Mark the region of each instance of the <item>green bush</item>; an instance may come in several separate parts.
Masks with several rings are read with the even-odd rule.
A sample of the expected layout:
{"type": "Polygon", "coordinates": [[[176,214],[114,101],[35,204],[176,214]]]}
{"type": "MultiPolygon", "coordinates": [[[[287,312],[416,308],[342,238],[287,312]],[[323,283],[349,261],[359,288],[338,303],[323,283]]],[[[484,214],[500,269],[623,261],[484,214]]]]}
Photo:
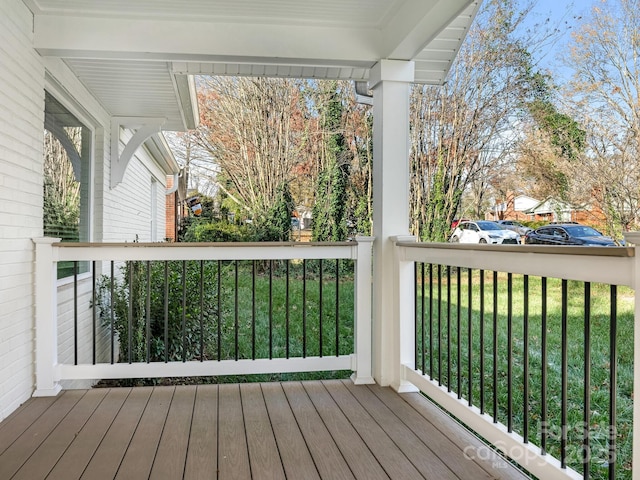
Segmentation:
{"type": "Polygon", "coordinates": [[[117,278],[105,275],[98,281],[97,304],[103,325],[110,327],[113,313],[113,329],[119,341],[119,362],[170,361],[214,358],[218,353],[210,349],[216,346],[213,337],[215,329],[211,328],[217,316],[218,291],[214,288],[208,288],[206,283],[216,278],[218,269],[225,266],[218,262],[179,261],[157,262],[128,261],[124,263],[117,278]]]}
{"type": "Polygon", "coordinates": [[[251,234],[247,227],[235,225],[225,221],[211,222],[193,223],[187,230],[184,236],[184,242],[239,242],[251,240],[251,234]]]}

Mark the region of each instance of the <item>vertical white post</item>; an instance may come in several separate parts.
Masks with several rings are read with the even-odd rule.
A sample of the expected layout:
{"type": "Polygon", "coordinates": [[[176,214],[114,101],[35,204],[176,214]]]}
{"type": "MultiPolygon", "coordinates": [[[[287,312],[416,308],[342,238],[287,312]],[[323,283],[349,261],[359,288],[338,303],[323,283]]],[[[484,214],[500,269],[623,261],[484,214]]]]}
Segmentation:
{"type": "MultiPolygon", "coordinates": [[[[635,254],[634,258],[635,264],[633,284],[635,300],[634,315],[634,346],[633,353],[635,366],[633,376],[633,392],[639,392],[640,390],[640,358],[640,232],[629,232],[624,235],[625,241],[635,244],[635,254]]],[[[634,466],[632,476],[633,480],[640,480],[640,401],[634,401],[633,406],[632,463],[634,466]]]]}
{"type": "Polygon", "coordinates": [[[37,238],[33,240],[35,247],[35,276],[34,283],[35,305],[35,334],[36,386],[33,396],[55,396],[60,392],[61,387],[56,378],[55,369],[58,361],[57,354],[57,257],[54,253],[53,243],[59,242],[60,238],[37,238]]]}
{"type": "Polygon", "coordinates": [[[376,382],[373,377],[372,354],[372,273],[371,253],[374,237],[364,236],[356,236],[355,240],[358,242],[356,249],[355,308],[355,357],[354,374],[350,377],[355,384],[371,384],[376,382]]]}
{"type": "Polygon", "coordinates": [[[394,325],[393,338],[393,379],[390,386],[400,393],[418,391],[417,387],[405,380],[403,373],[403,364],[415,369],[415,300],[414,295],[415,289],[414,262],[405,261],[404,248],[395,245],[399,242],[416,242],[416,236],[393,236],[392,240],[395,248],[395,271],[397,282],[395,286],[394,298],[396,298],[396,313],[397,321],[394,325]]]}
{"type": "Polygon", "coordinates": [[[374,127],[373,192],[373,229],[374,241],[373,314],[374,318],[373,343],[374,376],[380,385],[386,386],[397,382],[393,342],[393,333],[397,328],[398,300],[395,295],[397,276],[392,235],[409,235],[409,85],[414,79],[414,62],[382,60],[371,69],[369,84],[374,93],[373,104],[374,127]]]}

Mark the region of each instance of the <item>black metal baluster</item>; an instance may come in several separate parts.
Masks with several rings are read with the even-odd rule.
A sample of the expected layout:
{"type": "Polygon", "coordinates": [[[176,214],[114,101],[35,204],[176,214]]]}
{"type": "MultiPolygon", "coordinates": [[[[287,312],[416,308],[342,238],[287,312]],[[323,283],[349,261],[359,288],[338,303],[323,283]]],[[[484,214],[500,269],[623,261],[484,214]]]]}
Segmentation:
{"type": "Polygon", "coordinates": [[[609,453],[608,457],[609,479],[612,480],[616,478],[616,459],[617,407],[617,285],[611,285],[610,290],[610,377],[609,422],[609,453]]]}
{"type": "Polygon", "coordinates": [[[96,261],[92,261],[92,298],[91,302],[92,310],[92,364],[96,365],[96,335],[97,331],[96,296],[97,276],[96,269],[96,261]]]}
{"type": "Polygon", "coordinates": [[[438,294],[437,323],[438,337],[437,341],[438,353],[438,385],[441,386],[442,384],[442,265],[438,264],[437,272],[438,278],[438,294]]]}
{"type": "Polygon", "coordinates": [[[181,314],[182,340],[182,361],[186,363],[187,345],[186,320],[186,262],[184,259],[182,262],[182,273],[181,277],[182,291],[182,310],[181,314]]]}
{"type": "Polygon", "coordinates": [[[221,359],[221,343],[222,329],[221,325],[223,320],[222,309],[222,288],[221,279],[222,281],[221,271],[222,261],[218,259],[217,264],[217,321],[217,358],[219,362],[221,359]]]}
{"type": "Polygon", "coordinates": [[[507,430],[510,434],[513,430],[513,362],[513,295],[512,274],[510,271],[507,275],[507,360],[507,430]]]}
{"type": "Polygon", "coordinates": [[[133,334],[132,330],[133,316],[133,304],[134,300],[133,281],[133,276],[134,262],[128,262],[129,266],[128,286],[129,292],[128,312],[127,319],[128,343],[128,349],[127,355],[128,363],[131,364],[132,362],[132,346],[133,334]]]}
{"type": "Polygon", "coordinates": [[[290,297],[290,262],[287,258],[286,263],[286,273],[285,296],[285,310],[286,308],[285,317],[285,336],[286,344],[285,348],[286,352],[285,351],[287,360],[290,356],[290,297]]]}
{"type": "Polygon", "coordinates": [[[199,352],[200,362],[204,361],[204,260],[200,260],[199,288],[199,302],[200,304],[199,321],[200,339],[199,352]]]}
{"type": "Polygon", "coordinates": [[[584,396],[583,401],[584,405],[583,420],[584,424],[583,437],[583,476],[585,480],[590,478],[590,429],[591,412],[590,414],[591,406],[591,365],[590,344],[591,330],[590,326],[591,306],[591,284],[587,281],[584,285],[584,396]]]}
{"type": "Polygon", "coordinates": [[[468,404],[470,407],[473,403],[472,383],[473,375],[473,346],[472,314],[473,310],[472,306],[472,296],[473,292],[472,287],[472,270],[470,267],[468,270],[468,404]]]}
{"type": "Polygon", "coordinates": [[[306,302],[307,304],[306,295],[306,270],[307,260],[303,258],[303,283],[302,290],[303,288],[302,299],[302,340],[303,358],[306,358],[307,349],[306,347],[307,333],[306,329],[307,317],[307,313],[306,302]]]}
{"type": "Polygon", "coordinates": [[[336,259],[336,281],[335,304],[335,346],[336,356],[339,356],[339,338],[340,334],[339,327],[339,308],[340,304],[339,289],[340,284],[339,277],[340,268],[339,267],[339,259],[336,259]]]}
{"type": "Polygon", "coordinates": [[[425,342],[426,338],[425,331],[425,265],[423,261],[421,264],[421,344],[420,342],[421,347],[420,351],[421,359],[421,371],[424,376],[426,369],[426,363],[425,342]]]}
{"type": "Polygon", "coordinates": [[[567,330],[568,294],[568,283],[566,279],[563,279],[561,285],[561,378],[561,427],[560,454],[561,468],[566,468],[567,464],[568,412],[567,408],[568,400],[568,345],[567,330]]]}
{"type": "Polygon", "coordinates": [[[269,359],[273,359],[273,260],[269,260],[269,296],[268,313],[269,335],[269,359]]]}
{"type": "Polygon", "coordinates": [[[529,443],[529,358],[529,279],[528,275],[524,275],[523,280],[523,359],[523,443],[529,443]]]}
{"type": "Polygon", "coordinates": [[[251,334],[252,350],[252,359],[255,360],[256,358],[256,260],[252,260],[252,308],[251,312],[252,330],[251,334]]]}
{"type": "Polygon", "coordinates": [[[114,321],[115,323],[114,290],[114,261],[111,261],[110,264],[110,363],[114,365],[115,359],[115,328],[114,321]]]}
{"type": "Polygon", "coordinates": [[[239,261],[236,259],[234,262],[234,342],[235,360],[237,361],[239,358],[239,293],[238,295],[239,287],[239,261]]]}
{"type": "Polygon", "coordinates": [[[480,339],[480,411],[481,415],[485,413],[485,383],[484,379],[485,371],[485,352],[484,337],[485,333],[484,316],[484,311],[485,307],[484,303],[485,287],[484,270],[480,270],[479,274],[480,276],[480,307],[479,305],[480,312],[479,325],[480,333],[479,331],[480,339]]]}
{"type": "Polygon", "coordinates": [[[434,364],[434,357],[433,353],[434,349],[433,312],[433,265],[431,262],[429,265],[429,375],[431,380],[433,380],[434,364]]]}
{"type": "Polygon", "coordinates": [[[164,320],[163,318],[164,326],[164,341],[165,363],[168,363],[169,353],[169,336],[168,331],[169,303],[169,293],[168,270],[168,263],[166,260],[164,263],[164,320]]]}
{"type": "Polygon", "coordinates": [[[414,267],[413,271],[414,279],[413,283],[414,289],[414,357],[414,368],[417,370],[419,367],[420,358],[419,357],[419,308],[418,279],[418,263],[414,261],[414,267]]]}
{"type": "MultiPolygon", "coordinates": [[[[458,400],[462,397],[462,386],[461,382],[462,378],[461,369],[461,297],[461,270],[458,266],[456,269],[456,280],[457,284],[456,297],[457,306],[456,311],[456,359],[457,367],[456,365],[457,380],[456,391],[458,400]]],[[[450,298],[450,294],[448,297],[448,304],[451,305],[450,298]]],[[[451,342],[449,340],[448,349],[450,351],[451,342]]],[[[451,385],[451,378],[449,373],[449,385],[451,385]]],[[[447,336],[450,338],[450,328],[447,336]]],[[[450,276],[447,281],[450,285],[450,276]]]]}
{"type": "Polygon", "coordinates": [[[78,261],[74,261],[73,264],[73,292],[74,315],[73,313],[74,321],[73,320],[74,328],[73,326],[74,333],[74,365],[78,365],[78,261]]]}
{"type": "Polygon", "coordinates": [[[498,424],[498,275],[497,271],[493,271],[493,373],[493,418],[493,422],[498,424]]]}
{"type": "Polygon", "coordinates": [[[541,370],[541,432],[541,454],[546,455],[546,448],[549,429],[547,414],[547,365],[548,361],[547,350],[547,278],[542,276],[541,281],[541,370]]]}
{"type": "MultiPolygon", "coordinates": [[[[451,392],[452,386],[451,369],[451,345],[452,347],[451,334],[452,330],[451,325],[451,311],[452,307],[451,302],[451,266],[447,265],[446,269],[447,283],[447,374],[446,383],[448,392],[451,392]]],[[[457,311],[458,317],[458,346],[459,344],[459,303],[458,305],[457,311]]],[[[460,378],[459,371],[460,367],[458,362],[457,368],[458,376],[458,383],[460,378]]],[[[460,398],[460,388],[457,389],[458,398],[460,398]]],[[[459,287],[458,289],[458,296],[459,294],[459,287]]],[[[459,269],[457,271],[459,275],[459,269]]],[[[459,347],[458,352],[459,354],[459,347]]]]}
{"type": "Polygon", "coordinates": [[[151,270],[150,261],[146,261],[146,299],[145,306],[146,312],[145,316],[146,322],[145,326],[146,344],[146,362],[150,364],[151,348],[151,281],[151,270]]]}
{"type": "Polygon", "coordinates": [[[323,305],[324,301],[323,292],[323,259],[320,259],[319,262],[319,357],[323,357],[323,305]]]}

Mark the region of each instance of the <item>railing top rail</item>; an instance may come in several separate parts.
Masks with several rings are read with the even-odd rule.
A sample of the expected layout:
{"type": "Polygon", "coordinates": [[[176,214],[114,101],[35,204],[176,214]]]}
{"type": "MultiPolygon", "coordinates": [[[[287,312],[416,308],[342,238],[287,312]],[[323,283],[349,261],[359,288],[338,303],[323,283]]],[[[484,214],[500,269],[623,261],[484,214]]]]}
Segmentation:
{"type": "Polygon", "coordinates": [[[477,251],[482,252],[493,251],[517,253],[537,253],[555,255],[578,255],[622,257],[635,257],[635,248],[631,247],[609,247],[587,246],[557,246],[535,245],[496,245],[474,244],[464,244],[437,242],[397,242],[397,246],[402,247],[436,249],[458,250],[469,251],[477,251]]]}
{"type": "Polygon", "coordinates": [[[401,251],[400,260],[455,266],[459,267],[538,276],[635,287],[634,267],[635,263],[635,248],[624,247],[540,246],[516,245],[478,245],[439,243],[399,242],[395,244],[401,251]]]}
{"type": "Polygon", "coordinates": [[[206,248],[212,247],[225,248],[231,247],[236,248],[271,248],[294,247],[301,248],[318,246],[327,247],[336,247],[357,245],[358,241],[335,242],[230,242],[58,242],[51,244],[56,247],[67,248],[111,248],[115,247],[136,248],[206,248]]]}
{"type": "Polygon", "coordinates": [[[151,261],[192,260],[274,260],[297,259],[357,259],[360,246],[371,242],[364,237],[361,244],[357,241],[339,242],[226,242],[162,243],[132,242],[90,243],[36,242],[43,245],[49,244],[53,252],[52,261],[134,261],[147,260],[151,261]]]}

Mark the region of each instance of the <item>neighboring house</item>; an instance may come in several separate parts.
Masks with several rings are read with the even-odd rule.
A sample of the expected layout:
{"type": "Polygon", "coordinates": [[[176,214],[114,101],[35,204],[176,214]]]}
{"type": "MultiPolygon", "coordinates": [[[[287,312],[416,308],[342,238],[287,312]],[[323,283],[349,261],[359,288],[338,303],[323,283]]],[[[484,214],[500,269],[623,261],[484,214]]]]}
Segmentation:
{"type": "Polygon", "coordinates": [[[540,201],[534,198],[524,195],[516,195],[512,193],[508,193],[505,201],[499,203],[492,207],[490,212],[486,217],[487,220],[514,220],[523,221],[530,220],[530,216],[526,212],[540,203],[540,201]]]}
{"type": "Polygon", "coordinates": [[[603,223],[605,218],[602,210],[595,206],[587,204],[579,205],[572,205],[567,202],[552,198],[548,198],[530,208],[526,212],[532,220],[543,222],[576,222],[591,225],[597,228],[603,223]]]}

